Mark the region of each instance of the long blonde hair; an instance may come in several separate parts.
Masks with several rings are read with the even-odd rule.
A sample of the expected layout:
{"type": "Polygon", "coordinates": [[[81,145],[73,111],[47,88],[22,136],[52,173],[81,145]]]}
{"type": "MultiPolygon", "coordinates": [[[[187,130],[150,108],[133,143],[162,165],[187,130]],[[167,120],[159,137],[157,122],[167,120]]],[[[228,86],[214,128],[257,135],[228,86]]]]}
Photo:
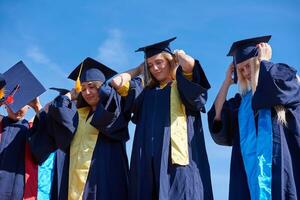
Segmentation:
{"type": "MultiPolygon", "coordinates": [[[[168,65],[169,63],[171,74],[173,70],[172,69],[176,67],[176,63],[175,60],[171,54],[167,52],[164,52],[160,53],[163,57],[168,63],[168,65]]],[[[149,69],[144,73],[149,73],[144,76],[147,76],[149,78],[148,83],[145,83],[145,87],[152,88],[160,83],[153,77],[154,76],[150,73],[149,69]]],[[[173,77],[172,73],[171,76],[173,77]]]]}
{"type": "MultiPolygon", "coordinates": [[[[237,70],[238,79],[238,83],[239,91],[242,96],[246,94],[248,91],[252,90],[252,94],[254,94],[256,90],[258,81],[259,74],[260,62],[257,57],[253,57],[247,60],[248,64],[249,63],[251,70],[251,81],[249,81],[243,76],[239,70],[237,70]]],[[[284,106],[282,105],[275,105],[274,108],[277,114],[277,118],[280,123],[286,126],[287,125],[286,116],[286,110],[284,106]]],[[[299,76],[298,79],[299,81],[299,76]]]]}

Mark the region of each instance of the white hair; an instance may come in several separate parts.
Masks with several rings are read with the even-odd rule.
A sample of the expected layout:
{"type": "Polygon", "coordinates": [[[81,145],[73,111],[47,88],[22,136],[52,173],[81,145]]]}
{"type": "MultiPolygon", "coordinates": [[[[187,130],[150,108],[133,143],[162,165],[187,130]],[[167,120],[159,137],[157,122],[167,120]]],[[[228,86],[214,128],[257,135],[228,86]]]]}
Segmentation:
{"type": "MultiPolygon", "coordinates": [[[[247,62],[250,64],[251,70],[251,81],[249,81],[245,78],[243,76],[239,70],[237,70],[238,80],[239,91],[242,96],[246,94],[248,91],[252,90],[253,95],[255,93],[258,81],[259,74],[260,62],[257,57],[253,57],[243,62],[247,62]]],[[[275,105],[274,108],[277,114],[277,118],[280,123],[286,126],[287,125],[286,116],[286,110],[284,106],[282,105],[275,105]]],[[[297,78],[300,84],[300,78],[297,74],[297,78]]]]}

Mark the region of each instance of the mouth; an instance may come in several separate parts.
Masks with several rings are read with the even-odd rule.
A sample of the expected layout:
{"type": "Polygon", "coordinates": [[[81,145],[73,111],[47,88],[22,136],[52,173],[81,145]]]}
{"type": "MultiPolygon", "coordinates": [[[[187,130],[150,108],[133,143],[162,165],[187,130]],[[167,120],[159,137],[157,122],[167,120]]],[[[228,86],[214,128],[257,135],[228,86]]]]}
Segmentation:
{"type": "Polygon", "coordinates": [[[86,101],[93,101],[94,97],[92,96],[88,96],[90,97],[86,97],[86,101]]]}

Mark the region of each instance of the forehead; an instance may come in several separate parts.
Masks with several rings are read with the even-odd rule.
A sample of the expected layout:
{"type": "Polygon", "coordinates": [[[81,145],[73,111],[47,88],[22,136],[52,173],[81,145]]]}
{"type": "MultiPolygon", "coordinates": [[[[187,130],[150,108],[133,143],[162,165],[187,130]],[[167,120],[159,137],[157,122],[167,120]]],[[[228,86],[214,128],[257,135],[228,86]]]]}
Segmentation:
{"type": "Polygon", "coordinates": [[[163,55],[161,54],[163,53],[159,53],[159,54],[154,55],[148,58],[147,60],[148,64],[150,61],[150,63],[155,61],[159,59],[164,59],[163,55]]]}
{"type": "Polygon", "coordinates": [[[238,64],[237,63],[237,68],[240,68],[250,64],[251,59],[252,58],[248,59],[238,64]]]}
{"type": "Polygon", "coordinates": [[[86,82],[82,82],[81,85],[81,86],[85,87],[89,86],[93,86],[94,84],[94,82],[90,81],[86,82]]]}

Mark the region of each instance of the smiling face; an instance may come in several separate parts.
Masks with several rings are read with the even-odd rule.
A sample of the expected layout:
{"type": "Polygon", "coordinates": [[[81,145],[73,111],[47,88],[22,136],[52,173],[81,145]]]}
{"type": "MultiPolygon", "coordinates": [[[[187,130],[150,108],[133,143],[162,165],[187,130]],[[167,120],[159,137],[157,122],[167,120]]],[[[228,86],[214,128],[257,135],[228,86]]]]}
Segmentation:
{"type": "Polygon", "coordinates": [[[81,90],[82,96],[84,99],[93,109],[96,108],[97,105],[100,99],[99,93],[99,89],[101,85],[102,84],[98,82],[100,81],[92,81],[88,82],[82,82],[81,85],[81,90]]]}
{"type": "Polygon", "coordinates": [[[172,80],[171,75],[171,66],[169,61],[160,53],[160,54],[155,55],[147,59],[147,65],[150,72],[154,79],[160,83],[165,83],[171,80],[172,80]]]}

